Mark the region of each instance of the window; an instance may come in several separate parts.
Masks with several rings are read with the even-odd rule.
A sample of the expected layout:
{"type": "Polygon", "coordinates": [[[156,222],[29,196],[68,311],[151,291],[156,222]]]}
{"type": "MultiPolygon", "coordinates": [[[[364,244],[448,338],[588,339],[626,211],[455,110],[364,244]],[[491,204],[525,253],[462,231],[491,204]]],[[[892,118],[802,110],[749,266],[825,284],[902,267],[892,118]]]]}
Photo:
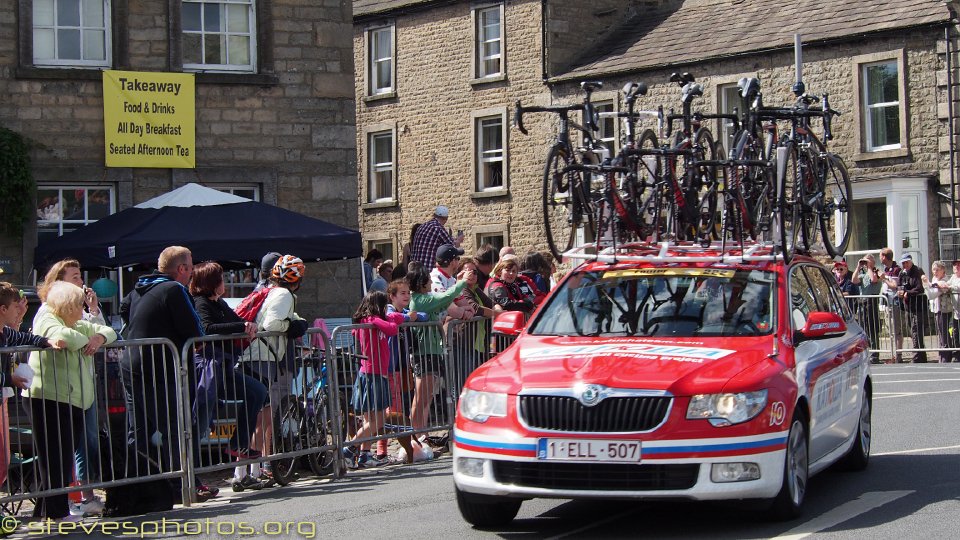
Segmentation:
{"type": "Polygon", "coordinates": [[[389,239],[375,239],[367,242],[367,250],[363,253],[368,253],[376,248],[383,256],[383,261],[392,260],[395,266],[400,263],[395,256],[394,242],[389,239]]]}
{"type": "Polygon", "coordinates": [[[474,10],[475,32],[475,77],[479,79],[495,77],[504,74],[503,63],[503,4],[495,6],[474,10]]]}
{"type": "Polygon", "coordinates": [[[504,232],[481,232],[476,235],[476,244],[478,248],[490,243],[493,248],[494,262],[495,264],[499,259],[499,251],[506,245],[506,238],[504,232]]]}
{"type": "MultiPolygon", "coordinates": [[[[742,98],[740,97],[738,88],[736,84],[719,85],[718,94],[720,100],[719,107],[720,114],[733,114],[735,108],[739,114],[743,114],[742,98]]],[[[734,142],[733,138],[735,134],[734,125],[732,121],[728,119],[719,119],[720,125],[720,140],[723,144],[728,156],[730,155],[733,149],[734,142]]]]}
{"type": "Polygon", "coordinates": [[[42,243],[46,240],[57,237],[103,218],[115,212],[114,191],[112,187],[106,186],[49,186],[39,185],[37,191],[37,209],[38,243],[42,243]]]}
{"type": "Polygon", "coordinates": [[[863,65],[862,70],[865,110],[865,132],[867,136],[867,147],[869,151],[882,150],[899,148],[901,143],[899,135],[899,100],[897,66],[895,61],[863,65]]]}
{"type": "Polygon", "coordinates": [[[394,149],[394,135],[392,131],[369,133],[367,154],[369,160],[368,169],[369,173],[368,186],[368,202],[382,202],[394,200],[394,184],[395,172],[394,149]]]}
{"type": "Polygon", "coordinates": [[[476,135],[477,191],[505,190],[504,178],[505,174],[505,122],[503,116],[497,116],[476,118],[476,135]]]}
{"type": "Polygon", "coordinates": [[[368,79],[368,94],[374,96],[395,93],[394,36],[394,25],[369,30],[367,34],[367,44],[368,64],[367,69],[368,79]]]}
{"type": "Polygon", "coordinates": [[[239,72],[254,72],[256,64],[256,31],[255,0],[225,0],[211,1],[183,0],[181,6],[183,64],[184,70],[239,72]]]}
{"type": "MultiPolygon", "coordinates": [[[[612,117],[601,117],[598,122],[599,132],[597,135],[600,142],[602,142],[608,149],[611,157],[615,156],[617,148],[616,139],[616,118],[612,117]]],[[[614,106],[612,102],[599,102],[595,104],[595,113],[607,113],[614,112],[614,106]]]]}
{"type": "Polygon", "coordinates": [[[33,63],[39,66],[91,67],[109,67],[111,62],[110,0],[34,0],[32,13],[33,63]]]}
{"type": "Polygon", "coordinates": [[[246,198],[255,201],[261,201],[259,187],[251,186],[215,186],[207,186],[219,191],[232,194],[237,196],[246,198]]]}

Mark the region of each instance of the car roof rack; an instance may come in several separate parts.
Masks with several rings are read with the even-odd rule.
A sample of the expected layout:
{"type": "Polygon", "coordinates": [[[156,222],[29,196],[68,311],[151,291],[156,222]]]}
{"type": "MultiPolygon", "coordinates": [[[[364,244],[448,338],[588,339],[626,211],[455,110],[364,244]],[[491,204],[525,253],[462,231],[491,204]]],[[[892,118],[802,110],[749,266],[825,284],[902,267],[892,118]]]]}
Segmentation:
{"type": "Polygon", "coordinates": [[[706,245],[695,243],[682,243],[665,241],[656,243],[644,242],[627,243],[612,247],[598,246],[592,243],[573,248],[563,254],[563,260],[576,259],[609,263],[628,262],[710,262],[739,263],[761,261],[782,261],[783,257],[779,247],[772,243],[750,242],[723,245],[720,241],[706,245]]]}

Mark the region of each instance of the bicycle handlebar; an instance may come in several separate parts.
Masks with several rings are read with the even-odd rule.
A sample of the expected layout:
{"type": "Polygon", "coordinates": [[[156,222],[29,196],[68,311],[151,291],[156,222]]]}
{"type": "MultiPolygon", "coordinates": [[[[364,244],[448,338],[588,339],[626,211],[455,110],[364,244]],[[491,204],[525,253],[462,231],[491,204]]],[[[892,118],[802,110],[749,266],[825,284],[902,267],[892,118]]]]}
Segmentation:
{"type": "Polygon", "coordinates": [[[597,165],[585,164],[572,164],[565,167],[561,170],[561,174],[574,171],[590,172],[603,174],[610,173],[622,173],[626,174],[633,171],[628,167],[609,165],[605,165],[601,164],[597,165]]]}
{"type": "Polygon", "coordinates": [[[749,166],[772,167],[772,162],[765,160],[748,160],[727,159],[723,160],[700,160],[695,162],[694,165],[707,166],[719,166],[723,167],[733,165],[745,165],[749,166]]]}
{"type": "MultiPolygon", "coordinates": [[[[550,113],[563,114],[572,111],[582,111],[584,108],[584,104],[548,106],[533,106],[525,107],[521,105],[521,100],[515,101],[514,124],[522,134],[527,135],[528,132],[523,125],[522,118],[524,114],[531,113],[546,112],[550,113]]],[[[592,119],[588,119],[587,124],[592,124],[592,119]]]]}

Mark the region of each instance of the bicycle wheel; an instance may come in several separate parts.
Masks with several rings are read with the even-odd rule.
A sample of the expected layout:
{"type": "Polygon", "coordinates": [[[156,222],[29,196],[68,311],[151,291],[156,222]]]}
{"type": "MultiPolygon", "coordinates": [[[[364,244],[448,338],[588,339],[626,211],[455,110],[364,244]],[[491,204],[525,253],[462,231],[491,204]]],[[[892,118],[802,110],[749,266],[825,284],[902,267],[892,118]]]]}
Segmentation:
{"type": "Polygon", "coordinates": [[[593,238],[594,218],[588,203],[589,187],[584,185],[582,172],[576,171],[562,172],[571,162],[570,157],[563,147],[556,145],[549,150],[543,176],[543,216],[545,232],[548,246],[556,259],[561,260],[563,253],[575,246],[578,228],[584,227],[584,238],[593,238]]]}
{"type": "MultiPolygon", "coordinates": [[[[773,172],[771,168],[755,165],[741,165],[736,168],[739,175],[738,187],[742,201],[743,221],[743,231],[754,240],[762,242],[772,242],[772,227],[775,191],[773,172]]],[[[742,131],[737,137],[733,159],[754,161],[764,159],[763,142],[750,132],[742,131]]]]}
{"type": "Polygon", "coordinates": [[[725,158],[723,146],[714,142],[711,132],[705,128],[701,128],[696,133],[694,139],[694,153],[692,167],[692,173],[697,177],[690,180],[688,184],[692,196],[696,197],[696,211],[693,224],[695,237],[701,244],[708,245],[713,240],[718,238],[716,231],[717,217],[718,176],[716,166],[706,166],[696,163],[704,159],[715,160],[725,158]]]}
{"type": "Polygon", "coordinates": [[[315,475],[322,476],[330,475],[333,471],[337,450],[333,432],[332,418],[337,416],[335,411],[332,415],[328,408],[327,399],[317,400],[315,414],[311,422],[311,431],[312,436],[311,446],[318,447],[328,446],[328,448],[307,456],[308,460],[308,466],[315,475]]]}
{"type": "MultiPolygon", "coordinates": [[[[274,411],[274,452],[280,454],[304,449],[305,424],[303,407],[294,395],[284,396],[280,404],[274,411]]],[[[273,474],[277,484],[283,486],[289,484],[296,476],[297,457],[282,457],[271,460],[273,474]]]]}
{"type": "Polygon", "coordinates": [[[780,226],[781,246],[785,262],[789,263],[796,253],[800,232],[799,223],[800,219],[799,184],[799,170],[797,162],[796,147],[791,144],[787,147],[785,163],[778,166],[778,176],[781,172],[778,206],[780,218],[780,226]]]}
{"type": "MultiPolygon", "coordinates": [[[[660,156],[653,154],[638,156],[634,163],[636,167],[635,193],[637,214],[636,219],[640,229],[638,236],[640,240],[651,240],[658,237],[658,226],[654,219],[654,209],[651,205],[651,201],[656,201],[655,195],[662,180],[662,161],[660,156]]],[[[637,148],[643,151],[654,151],[660,148],[656,135],[652,129],[646,129],[641,133],[637,143],[637,148]]]]}
{"type": "Polygon", "coordinates": [[[828,154],[823,169],[825,177],[822,207],[819,212],[821,234],[826,251],[832,257],[842,256],[845,252],[850,238],[850,213],[852,201],[851,185],[846,167],[842,159],[834,154],[828,154]]]}
{"type": "Polygon", "coordinates": [[[804,251],[808,253],[818,245],[820,240],[819,235],[820,228],[818,215],[822,191],[820,172],[821,166],[819,157],[809,150],[805,150],[797,153],[798,160],[799,180],[803,183],[799,206],[800,216],[799,225],[804,251]]]}

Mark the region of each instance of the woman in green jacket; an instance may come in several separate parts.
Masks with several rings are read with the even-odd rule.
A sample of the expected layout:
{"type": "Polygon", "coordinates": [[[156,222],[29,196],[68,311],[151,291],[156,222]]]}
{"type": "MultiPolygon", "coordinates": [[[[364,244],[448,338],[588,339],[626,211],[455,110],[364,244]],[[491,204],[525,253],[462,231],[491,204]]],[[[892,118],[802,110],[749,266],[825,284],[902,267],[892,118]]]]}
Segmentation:
{"type": "MultiPolygon", "coordinates": [[[[420,430],[426,426],[429,415],[429,409],[434,393],[437,376],[443,377],[445,370],[444,348],[441,339],[441,327],[437,325],[416,327],[417,347],[412,359],[411,365],[415,380],[414,395],[411,406],[411,424],[414,430],[420,430]]],[[[405,276],[412,293],[410,309],[419,313],[425,313],[428,317],[428,322],[441,322],[447,309],[463,291],[468,283],[460,276],[454,286],[441,293],[431,293],[431,276],[425,267],[419,265],[405,276]]]]}
{"type": "MultiPolygon", "coordinates": [[[[50,341],[62,340],[66,345],[62,350],[48,350],[31,353],[29,363],[36,374],[29,389],[23,391],[24,397],[29,397],[29,405],[40,474],[41,489],[55,489],[67,486],[73,478],[75,446],[83,440],[83,412],[93,404],[96,392],[92,354],[104,344],[116,341],[117,335],[111,327],[83,320],[85,297],[83,289],[67,281],[57,281],[47,292],[46,303],[48,311],[35,322],[34,334],[46,336],[50,341]]],[[[34,517],[60,519],[69,516],[68,497],[64,494],[39,499],[34,510],[34,517]]]]}

